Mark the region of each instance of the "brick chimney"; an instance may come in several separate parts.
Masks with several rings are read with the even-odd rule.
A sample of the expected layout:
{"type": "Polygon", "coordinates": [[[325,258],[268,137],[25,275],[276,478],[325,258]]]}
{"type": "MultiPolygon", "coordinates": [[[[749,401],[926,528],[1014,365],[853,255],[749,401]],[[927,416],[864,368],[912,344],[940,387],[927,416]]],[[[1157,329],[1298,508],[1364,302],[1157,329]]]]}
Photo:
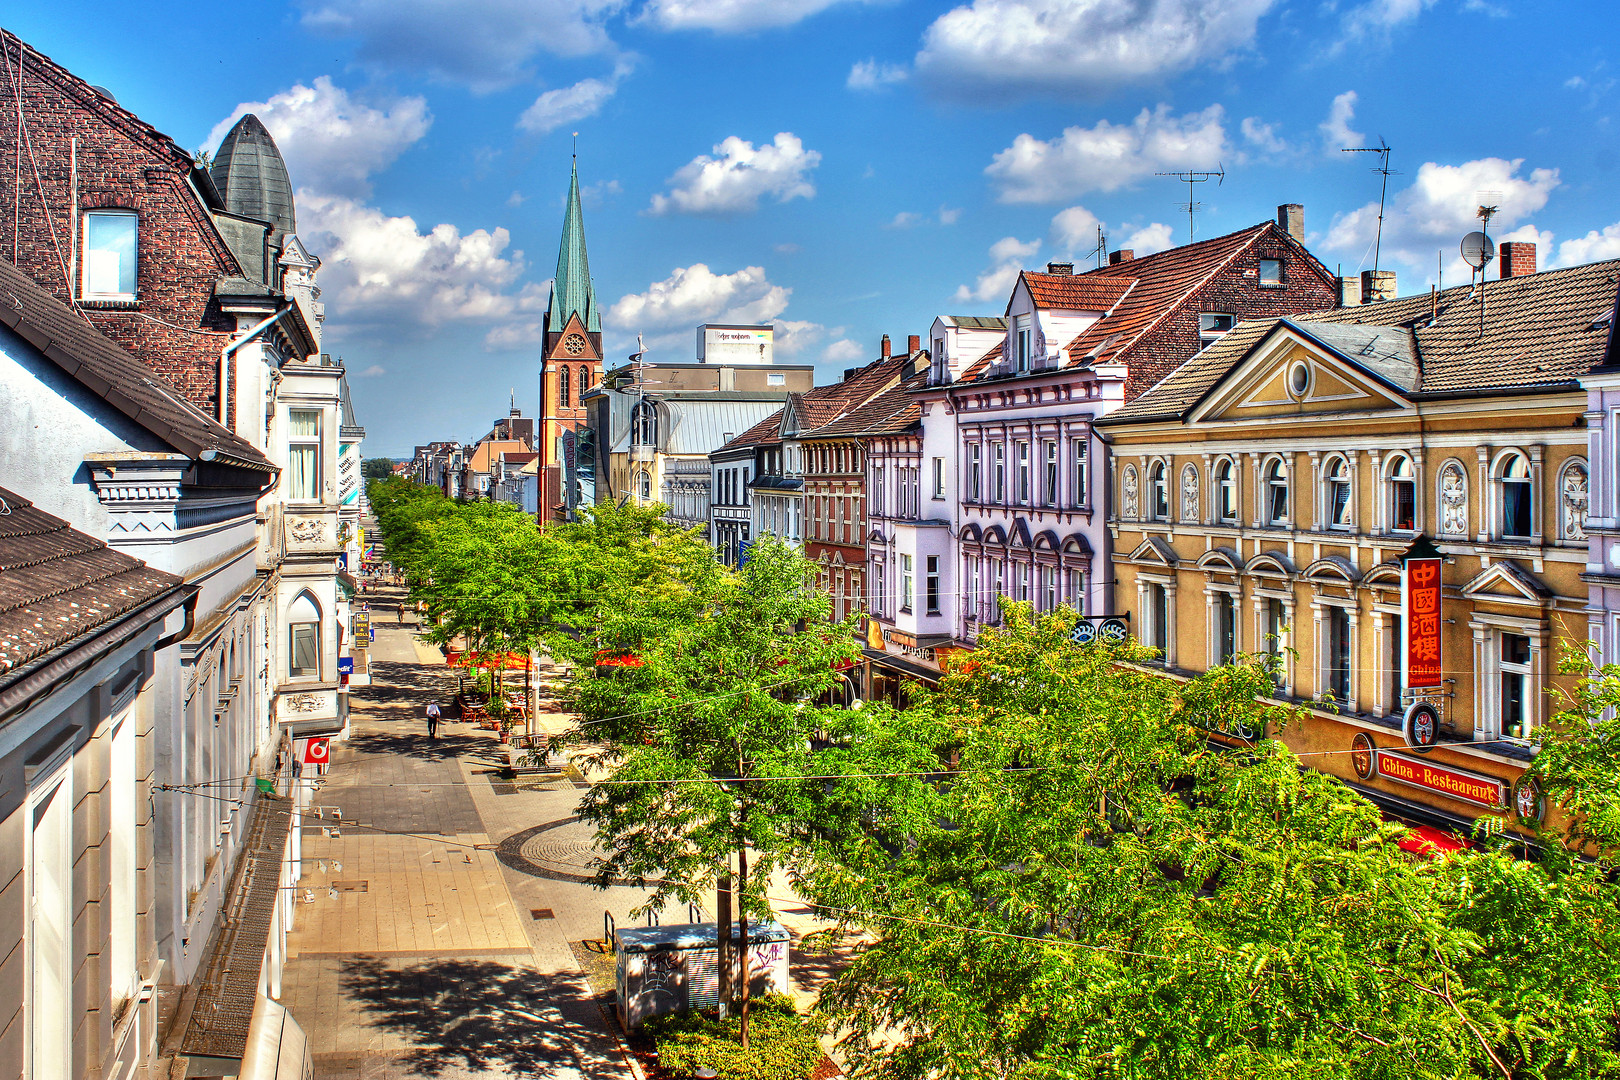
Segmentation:
{"type": "Polygon", "coordinates": [[[1361,296],[1363,304],[1394,299],[1397,295],[1397,287],[1396,272],[1392,270],[1364,270],[1361,274],[1361,296]]]}
{"type": "Polygon", "coordinates": [[[1046,272],[1051,275],[1072,275],[1074,268],[1073,263],[1069,262],[1048,262],[1046,272]]]}
{"type": "Polygon", "coordinates": [[[907,339],[907,350],[908,354],[916,354],[920,349],[920,335],[909,335],[907,339]]]}
{"type": "Polygon", "coordinates": [[[1535,243],[1523,241],[1506,241],[1500,244],[1498,253],[1501,279],[1506,279],[1536,274],[1537,247],[1535,243]]]}
{"type": "Polygon", "coordinates": [[[1296,240],[1303,244],[1305,238],[1304,221],[1304,208],[1302,204],[1282,204],[1277,207],[1277,224],[1296,240]]]}
{"type": "Polygon", "coordinates": [[[881,358],[889,358],[891,354],[891,341],[888,333],[881,336],[881,358]]]}
{"type": "Polygon", "coordinates": [[[1109,253],[1109,261],[1110,265],[1114,265],[1134,260],[1134,251],[1131,249],[1119,249],[1109,253]]]}
{"type": "Polygon", "coordinates": [[[1361,288],[1359,277],[1337,277],[1338,289],[1338,306],[1343,307],[1360,306],[1362,302],[1361,288]]]}

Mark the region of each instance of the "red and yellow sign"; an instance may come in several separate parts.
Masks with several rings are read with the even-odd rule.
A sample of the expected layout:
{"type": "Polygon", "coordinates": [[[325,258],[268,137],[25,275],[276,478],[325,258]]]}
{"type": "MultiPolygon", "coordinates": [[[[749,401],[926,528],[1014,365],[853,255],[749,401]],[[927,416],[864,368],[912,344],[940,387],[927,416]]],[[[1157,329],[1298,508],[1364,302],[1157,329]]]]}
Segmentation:
{"type": "Polygon", "coordinates": [[[1442,560],[1425,559],[1410,559],[1405,563],[1404,596],[1406,635],[1406,688],[1410,690],[1428,690],[1441,688],[1443,683],[1442,659],[1441,574],[1442,560]]]}
{"type": "Polygon", "coordinates": [[[1499,809],[1506,805],[1506,796],[1503,782],[1494,778],[1443,767],[1409,757],[1385,751],[1378,751],[1376,755],[1376,770],[1379,775],[1398,782],[1442,793],[1450,797],[1492,809],[1499,809]]]}

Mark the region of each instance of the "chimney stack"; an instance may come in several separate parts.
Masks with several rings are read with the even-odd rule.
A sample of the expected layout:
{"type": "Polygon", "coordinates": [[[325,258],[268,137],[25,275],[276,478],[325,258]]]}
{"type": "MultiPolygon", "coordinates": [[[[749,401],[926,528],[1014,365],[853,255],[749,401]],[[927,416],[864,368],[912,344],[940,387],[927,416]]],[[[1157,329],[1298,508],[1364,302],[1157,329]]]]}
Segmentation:
{"type": "Polygon", "coordinates": [[[1363,303],[1372,303],[1396,298],[1397,293],[1396,272],[1392,270],[1364,270],[1361,275],[1361,295],[1363,303]]]}
{"type": "Polygon", "coordinates": [[[1337,277],[1338,289],[1338,307],[1345,307],[1360,306],[1362,302],[1360,280],[1356,277],[1341,277],[1337,277]]]}
{"type": "Polygon", "coordinates": [[[1047,273],[1051,275],[1072,275],[1074,268],[1073,263],[1069,262],[1049,262],[1047,265],[1047,273]]]}
{"type": "Polygon", "coordinates": [[[1282,228],[1293,238],[1303,244],[1305,239],[1304,220],[1304,208],[1302,204],[1282,204],[1277,207],[1277,225],[1282,228]]]}
{"type": "Polygon", "coordinates": [[[1110,265],[1115,265],[1134,260],[1134,253],[1133,249],[1119,249],[1109,253],[1109,261],[1110,265]]]}
{"type": "Polygon", "coordinates": [[[891,353],[891,341],[888,333],[881,336],[881,357],[886,359],[890,357],[891,353]]]}
{"type": "Polygon", "coordinates": [[[1501,279],[1507,279],[1536,274],[1537,247],[1535,243],[1523,241],[1503,241],[1499,247],[1498,254],[1501,279]]]}
{"type": "Polygon", "coordinates": [[[909,335],[907,339],[907,348],[908,354],[916,354],[920,349],[920,335],[909,335]]]}

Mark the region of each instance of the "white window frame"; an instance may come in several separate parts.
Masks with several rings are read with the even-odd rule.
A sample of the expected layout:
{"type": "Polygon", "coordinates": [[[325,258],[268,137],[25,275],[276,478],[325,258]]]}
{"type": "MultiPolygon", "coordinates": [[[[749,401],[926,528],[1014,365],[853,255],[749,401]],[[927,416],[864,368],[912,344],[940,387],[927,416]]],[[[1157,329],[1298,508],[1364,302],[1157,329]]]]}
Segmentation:
{"type": "Polygon", "coordinates": [[[1216,461],[1213,470],[1212,494],[1215,501],[1212,508],[1216,523],[1227,525],[1237,525],[1241,515],[1237,485],[1238,466],[1235,460],[1226,456],[1216,461]],[[1221,476],[1224,468],[1225,476],[1221,476]]]}
{"type": "Polygon", "coordinates": [[[1395,453],[1384,463],[1383,472],[1384,493],[1383,498],[1384,521],[1385,530],[1392,533],[1411,534],[1419,531],[1421,523],[1419,501],[1420,479],[1416,462],[1409,454],[1395,453]],[[1411,523],[1403,528],[1398,523],[1398,484],[1410,484],[1411,500],[1411,523]],[[1397,471],[1403,464],[1411,471],[1409,476],[1397,476],[1397,471]]]}
{"type": "Polygon", "coordinates": [[[913,591],[914,563],[912,554],[903,553],[899,556],[901,561],[900,576],[900,611],[909,613],[913,606],[913,591]]]}
{"type": "Polygon", "coordinates": [[[945,496],[945,481],[944,458],[936,456],[932,458],[933,490],[932,498],[936,500],[943,500],[945,496]]]}
{"type": "Polygon", "coordinates": [[[135,301],[139,296],[140,235],[140,220],[137,211],[117,208],[98,208],[82,212],[82,234],[80,241],[79,296],[84,300],[135,301]],[[134,235],[131,276],[133,288],[129,290],[91,290],[93,253],[90,242],[93,223],[109,219],[115,219],[132,222],[134,235]]]}
{"type": "Polygon", "coordinates": [[[1289,480],[1289,463],[1282,456],[1272,456],[1265,461],[1262,472],[1263,478],[1261,496],[1263,501],[1262,518],[1264,524],[1273,527],[1289,527],[1293,521],[1291,492],[1289,480]],[[1281,515],[1276,514],[1274,493],[1279,487],[1283,493],[1283,511],[1281,515]]]}
{"type": "Polygon", "coordinates": [[[1170,517],[1169,466],[1165,459],[1156,459],[1148,466],[1148,519],[1157,522],[1168,522],[1170,517]]]}
{"type": "Polygon", "coordinates": [[[287,439],[290,471],[291,457],[295,451],[312,451],[314,465],[312,472],[313,494],[301,494],[289,488],[286,499],[290,503],[321,502],[325,471],[324,448],[325,418],[321,409],[288,408],[288,435],[287,439]],[[295,418],[300,415],[315,417],[315,435],[295,434],[296,425],[295,418]]]}
{"type": "Polygon", "coordinates": [[[1086,507],[1089,495],[1088,472],[1089,455],[1088,450],[1089,436],[1079,436],[1071,439],[1071,468],[1073,472],[1070,485],[1072,505],[1077,508],[1086,507]]]}
{"type": "Polygon", "coordinates": [[[1537,536],[1539,520],[1535,461],[1527,451],[1509,447],[1497,454],[1490,470],[1492,539],[1511,542],[1533,542],[1537,536]],[[1510,533],[1507,528],[1507,487],[1509,483],[1526,485],[1530,529],[1524,533],[1510,533]],[[1515,459],[1523,460],[1529,479],[1516,478],[1509,480],[1505,474],[1515,459]]]}
{"type": "Polygon", "coordinates": [[[1322,520],[1326,530],[1355,531],[1354,480],[1349,461],[1342,454],[1333,454],[1324,462],[1322,472],[1322,495],[1323,499],[1322,520]],[[1344,520],[1339,520],[1336,511],[1338,506],[1337,493],[1341,488],[1344,494],[1343,508],[1344,520]]]}
{"type": "Polygon", "coordinates": [[[927,555],[925,559],[925,581],[924,602],[925,614],[938,616],[941,612],[941,592],[940,555],[927,555]]]}
{"type": "Polygon", "coordinates": [[[1230,331],[1235,322],[1234,314],[1221,312],[1205,312],[1199,314],[1199,326],[1200,348],[1206,348],[1217,341],[1223,336],[1230,331]],[[1219,320],[1225,320],[1225,327],[1216,326],[1219,320]]]}
{"type": "Polygon", "coordinates": [[[991,444],[992,452],[992,467],[991,471],[992,487],[990,502],[999,505],[1004,504],[1006,500],[1006,450],[1004,441],[996,441],[991,444]]]}
{"type": "Polygon", "coordinates": [[[1029,439],[1015,440],[1016,455],[1016,480],[1017,486],[1015,502],[1019,505],[1030,505],[1032,500],[1032,472],[1031,449],[1029,439]]]}

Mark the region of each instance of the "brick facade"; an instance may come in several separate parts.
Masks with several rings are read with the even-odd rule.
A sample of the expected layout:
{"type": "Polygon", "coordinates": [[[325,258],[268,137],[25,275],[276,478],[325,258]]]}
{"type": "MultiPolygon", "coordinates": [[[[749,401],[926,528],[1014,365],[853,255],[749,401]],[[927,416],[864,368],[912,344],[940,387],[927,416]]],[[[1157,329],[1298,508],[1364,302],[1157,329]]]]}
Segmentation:
{"type": "Polygon", "coordinates": [[[220,352],[235,321],[223,315],[213,294],[217,279],[243,273],[210,218],[210,210],[196,191],[212,192],[212,184],[178,145],[10,34],[0,33],[8,91],[22,66],[21,117],[24,139],[18,145],[18,104],[14,93],[0,95],[0,220],[0,252],[65,302],[74,303],[80,290],[67,281],[77,273],[75,231],[82,237],[82,212],[112,207],[138,212],[137,299],[132,305],[87,300],[77,305],[90,323],[172,382],[196,407],[217,416],[220,352]]]}

